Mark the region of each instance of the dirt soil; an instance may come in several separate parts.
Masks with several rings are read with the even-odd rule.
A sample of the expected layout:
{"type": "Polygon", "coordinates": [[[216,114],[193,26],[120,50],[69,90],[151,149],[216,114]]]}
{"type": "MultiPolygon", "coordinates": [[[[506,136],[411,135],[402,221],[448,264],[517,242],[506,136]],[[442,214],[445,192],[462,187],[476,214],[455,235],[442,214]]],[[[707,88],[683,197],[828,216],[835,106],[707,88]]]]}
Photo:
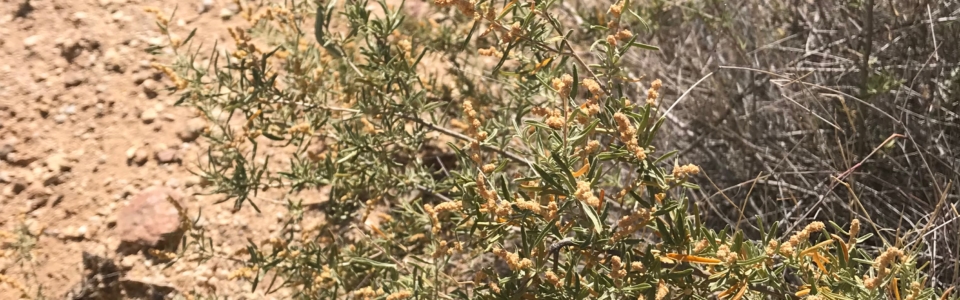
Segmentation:
{"type": "MultiPolygon", "coordinates": [[[[233,201],[217,204],[223,196],[205,194],[202,180],[191,173],[204,150],[196,136],[196,112],[184,107],[173,107],[176,98],[163,89],[170,83],[149,64],[156,59],[144,50],[166,41],[157,28],[153,15],[143,11],[144,7],[156,7],[165,12],[177,11],[170,21],[171,31],[185,33],[200,27],[195,38],[206,45],[229,44],[227,27],[246,23],[231,10],[232,0],[147,1],[143,0],[0,0],[0,184],[0,299],[37,298],[63,299],[84,289],[84,254],[117,264],[117,270],[100,278],[113,277],[141,286],[176,290],[182,293],[194,291],[252,299],[286,299],[284,291],[266,296],[239,281],[229,280],[230,273],[242,266],[228,255],[248,243],[246,237],[266,237],[278,232],[287,218],[283,195],[266,193],[254,199],[263,213],[258,214],[252,209],[232,210],[233,201]],[[151,186],[166,186],[186,196],[180,201],[192,219],[203,208],[198,225],[204,228],[216,244],[216,257],[203,262],[180,257],[169,264],[149,258],[143,251],[127,255],[116,252],[121,240],[117,228],[119,213],[138,193],[151,186]]],[[[124,298],[134,297],[127,290],[124,298]]]]}

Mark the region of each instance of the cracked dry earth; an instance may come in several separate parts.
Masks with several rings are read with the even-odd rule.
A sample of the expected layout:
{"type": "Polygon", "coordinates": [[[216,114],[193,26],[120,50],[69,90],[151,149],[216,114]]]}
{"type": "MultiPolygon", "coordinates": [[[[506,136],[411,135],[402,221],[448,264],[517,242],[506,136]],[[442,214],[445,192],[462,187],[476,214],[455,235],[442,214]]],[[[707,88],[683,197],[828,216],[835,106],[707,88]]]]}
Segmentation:
{"type": "Polygon", "coordinates": [[[155,1],[137,0],[0,0],[0,209],[0,299],[36,298],[57,299],[173,298],[192,291],[251,299],[285,299],[284,291],[266,295],[228,277],[242,265],[229,255],[247,244],[247,237],[267,237],[278,233],[287,219],[284,195],[275,192],[263,193],[255,199],[262,213],[247,208],[234,212],[232,202],[216,203],[224,198],[205,194],[205,183],[191,172],[203,155],[203,143],[196,138],[206,123],[188,108],[172,106],[176,99],[163,89],[170,82],[149,65],[156,59],[144,50],[167,41],[158,30],[153,16],[142,9],[153,6],[164,12],[178,11],[170,21],[171,31],[185,34],[199,27],[196,38],[206,45],[229,44],[226,27],[244,24],[230,0],[155,1]],[[147,200],[167,199],[158,193],[170,193],[190,218],[197,219],[197,212],[202,210],[198,223],[215,243],[215,258],[204,261],[179,256],[171,262],[154,259],[147,251],[120,251],[122,243],[151,244],[176,218],[178,210],[168,202],[147,200]]]}

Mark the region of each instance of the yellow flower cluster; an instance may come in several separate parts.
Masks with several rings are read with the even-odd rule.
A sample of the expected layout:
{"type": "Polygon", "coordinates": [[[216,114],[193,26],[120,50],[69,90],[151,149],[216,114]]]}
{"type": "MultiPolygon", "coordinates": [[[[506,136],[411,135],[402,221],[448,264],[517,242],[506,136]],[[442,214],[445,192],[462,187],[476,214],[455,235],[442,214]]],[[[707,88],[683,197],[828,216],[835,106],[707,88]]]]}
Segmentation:
{"type": "Polygon", "coordinates": [[[480,156],[480,143],[486,140],[488,136],[487,131],[481,131],[481,117],[474,108],[471,100],[465,100],[463,104],[463,113],[466,117],[466,120],[469,125],[466,133],[476,139],[469,144],[472,152],[471,156],[471,160],[478,165],[482,164],[482,160],[480,156]]]}
{"type": "Polygon", "coordinates": [[[561,278],[556,274],[552,271],[546,271],[544,275],[546,281],[558,289],[562,287],[562,285],[561,278]]]}
{"type": "Polygon", "coordinates": [[[822,222],[817,221],[809,224],[801,231],[793,235],[787,242],[780,246],[780,254],[787,256],[794,256],[796,247],[803,241],[807,240],[811,234],[821,231],[826,227],[822,222]]]}
{"type": "Polygon", "coordinates": [[[517,40],[522,36],[523,32],[520,22],[515,22],[510,26],[510,30],[504,34],[503,39],[502,37],[502,42],[506,43],[513,42],[517,40]]]}
{"type": "Polygon", "coordinates": [[[659,97],[659,90],[662,86],[662,81],[659,79],[657,79],[652,82],[650,87],[647,92],[647,97],[646,101],[649,105],[653,106],[656,105],[656,101],[659,97]]]}
{"type": "Polygon", "coordinates": [[[393,293],[387,296],[386,300],[402,300],[410,298],[413,296],[412,292],[407,290],[403,290],[405,291],[401,291],[393,293]]]}
{"type": "Polygon", "coordinates": [[[497,247],[493,249],[494,254],[506,262],[508,266],[512,271],[516,271],[528,269],[533,267],[532,261],[526,258],[521,259],[517,253],[509,252],[501,248],[497,247]]]}
{"type": "Polygon", "coordinates": [[[693,254],[697,254],[701,252],[706,249],[709,245],[709,241],[705,239],[701,239],[694,247],[692,252],[693,254]]]}
{"type": "Polygon", "coordinates": [[[237,49],[233,56],[239,58],[243,58],[247,54],[260,53],[256,46],[252,42],[252,37],[246,33],[246,31],[239,27],[234,28],[228,28],[228,32],[235,43],[237,49]]]}
{"type": "Polygon", "coordinates": [[[717,259],[724,261],[729,265],[733,264],[737,261],[738,257],[737,253],[731,251],[728,245],[724,244],[719,246],[716,255],[717,259]]]}
{"type": "Polygon", "coordinates": [[[181,90],[187,87],[188,82],[180,77],[174,70],[169,67],[156,63],[151,63],[151,67],[155,69],[164,73],[174,84],[177,90],[181,90]]]}
{"type": "Polygon", "coordinates": [[[915,300],[919,299],[920,291],[921,293],[922,288],[921,284],[918,282],[912,282],[910,286],[910,288],[911,294],[906,297],[905,300],[915,300]]]}
{"type": "Polygon", "coordinates": [[[545,121],[546,125],[554,129],[559,129],[563,127],[565,123],[565,121],[560,114],[560,110],[556,110],[552,113],[550,117],[548,117],[545,121]]]}
{"type": "MultiPolygon", "coordinates": [[[[656,291],[655,298],[657,300],[661,300],[666,298],[666,297],[669,293],[669,289],[666,284],[664,280],[661,279],[658,284],[657,293],[656,291]]],[[[639,296],[642,298],[643,296],[644,295],[639,296]]]]}
{"type": "Polygon", "coordinates": [[[486,164],[481,167],[481,171],[486,174],[488,174],[492,172],[496,169],[496,165],[492,164],[486,164]]]}
{"type": "Polygon", "coordinates": [[[594,140],[590,140],[584,148],[583,151],[584,155],[587,155],[595,153],[599,149],[600,145],[599,141],[594,140]]]}
{"type": "Polygon", "coordinates": [[[492,47],[478,49],[478,54],[482,56],[484,56],[502,58],[504,54],[503,52],[498,50],[493,46],[490,46],[492,47]]]}
{"type": "Polygon", "coordinates": [[[610,6],[609,12],[616,18],[619,19],[622,13],[623,8],[624,4],[621,0],[610,6]]]}
{"type": "Polygon", "coordinates": [[[888,268],[897,258],[904,259],[904,252],[896,247],[891,247],[879,255],[874,261],[873,266],[877,271],[877,276],[872,278],[865,275],[864,278],[864,286],[869,289],[874,289],[880,285],[884,278],[888,275],[890,271],[888,268]]]}
{"type": "Polygon", "coordinates": [[[462,106],[464,115],[466,116],[469,126],[468,130],[468,134],[476,136],[482,125],[477,113],[473,106],[472,101],[468,100],[465,100],[462,106]]]}
{"type": "Polygon", "coordinates": [[[610,274],[611,278],[616,279],[620,279],[626,276],[627,272],[621,258],[618,256],[613,256],[611,259],[611,270],[610,274]]]}
{"type": "Polygon", "coordinates": [[[457,211],[462,209],[462,201],[452,201],[443,203],[442,203],[434,207],[430,204],[425,204],[424,207],[425,212],[430,216],[432,224],[432,231],[434,234],[438,234],[442,228],[439,219],[439,214],[445,211],[457,211]]]}
{"type": "Polygon", "coordinates": [[[618,126],[618,130],[620,134],[620,140],[624,143],[627,148],[627,150],[633,153],[637,159],[642,160],[646,159],[646,153],[644,149],[638,145],[636,137],[637,130],[631,125],[631,122],[627,116],[619,112],[614,115],[614,118],[618,126]]]}
{"type": "Polygon", "coordinates": [[[854,245],[857,239],[858,233],[859,235],[860,227],[861,223],[860,223],[859,219],[854,219],[851,221],[849,233],[850,235],[848,243],[850,246],[854,245]]]}
{"type": "Polygon", "coordinates": [[[460,242],[455,242],[451,243],[442,240],[438,244],[432,255],[435,259],[446,255],[452,255],[455,251],[458,252],[463,250],[463,244],[460,242]]]}
{"type": "Polygon", "coordinates": [[[548,221],[550,221],[555,220],[558,215],[558,209],[559,207],[555,198],[551,195],[548,200],[547,209],[543,212],[542,216],[548,221]]]}
{"type": "Polygon", "coordinates": [[[591,206],[599,210],[602,202],[602,200],[595,196],[593,193],[589,182],[581,181],[577,181],[577,189],[575,192],[575,196],[578,200],[582,201],[591,206]]]}
{"type": "Polygon", "coordinates": [[[653,214],[656,210],[655,206],[654,208],[648,209],[641,208],[637,211],[630,215],[622,217],[617,223],[618,231],[613,235],[612,240],[614,241],[618,241],[627,237],[644,227],[647,222],[651,220],[653,214]]]}
{"type": "Polygon", "coordinates": [[[568,74],[564,74],[558,78],[554,78],[551,82],[551,86],[557,91],[561,99],[567,99],[570,95],[571,90],[573,85],[573,77],[568,74]]]}
{"type": "Polygon", "coordinates": [[[541,209],[540,204],[534,201],[527,201],[522,198],[517,198],[515,203],[517,207],[524,210],[528,210],[536,214],[540,214],[541,213],[541,209]]]}
{"type": "Polygon", "coordinates": [[[779,242],[774,239],[771,239],[765,249],[765,254],[769,257],[771,257],[776,254],[778,248],[779,242]]]}
{"type": "Polygon", "coordinates": [[[476,13],[476,0],[434,0],[434,2],[437,6],[442,7],[456,6],[460,12],[466,16],[477,18],[476,13]]]}
{"type": "Polygon", "coordinates": [[[251,267],[245,267],[237,270],[231,273],[228,278],[229,280],[233,280],[238,278],[243,279],[250,279],[254,277],[259,271],[258,265],[251,267]]]}
{"type": "Polygon", "coordinates": [[[617,44],[617,40],[615,36],[613,35],[608,35],[605,40],[606,40],[607,43],[612,46],[616,46],[617,44]]]}
{"type": "Polygon", "coordinates": [[[331,286],[334,282],[332,275],[328,266],[324,265],[322,268],[322,272],[318,275],[314,275],[314,285],[320,288],[325,288],[331,286]]]}
{"type": "Polygon", "coordinates": [[[604,95],[604,91],[603,91],[601,86],[595,80],[591,79],[584,79],[581,85],[589,91],[594,97],[598,97],[604,95]]]}
{"type": "Polygon", "coordinates": [[[579,107],[580,111],[584,114],[579,120],[580,123],[585,124],[589,121],[588,117],[598,115],[601,109],[599,105],[600,99],[605,93],[599,83],[591,79],[584,79],[581,85],[588,90],[591,96],[588,100],[579,107]]]}
{"type": "Polygon", "coordinates": [[[683,166],[675,165],[672,171],[673,176],[676,180],[680,180],[685,179],[691,176],[699,174],[700,170],[698,166],[692,164],[688,164],[683,166]]]}
{"type": "Polygon", "coordinates": [[[155,14],[155,17],[158,23],[165,27],[169,25],[169,18],[162,13],[158,8],[154,7],[146,7],[145,9],[144,7],[144,12],[151,13],[155,14]]]}
{"type": "Polygon", "coordinates": [[[384,290],[381,288],[375,291],[372,287],[368,286],[367,287],[359,289],[353,292],[354,294],[354,299],[358,299],[371,300],[376,298],[384,294],[385,294],[384,290]]]}
{"type": "Polygon", "coordinates": [[[631,264],[630,268],[632,272],[637,272],[641,273],[645,271],[645,267],[644,266],[641,262],[637,261],[632,263],[631,264]]]}

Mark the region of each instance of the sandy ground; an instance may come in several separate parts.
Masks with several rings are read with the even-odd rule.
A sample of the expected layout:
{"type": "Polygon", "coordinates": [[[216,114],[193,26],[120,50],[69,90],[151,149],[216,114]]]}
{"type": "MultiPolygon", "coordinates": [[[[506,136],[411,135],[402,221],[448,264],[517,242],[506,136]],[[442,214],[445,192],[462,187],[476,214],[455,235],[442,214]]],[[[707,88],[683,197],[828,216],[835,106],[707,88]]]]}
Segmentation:
{"type": "Polygon", "coordinates": [[[257,199],[262,215],[248,208],[233,213],[232,201],[216,204],[220,197],[203,195],[204,187],[192,171],[204,146],[187,137],[196,129],[190,122],[196,113],[187,108],[173,106],[175,99],[163,89],[167,80],[149,65],[155,58],[144,50],[163,41],[152,15],[142,11],[150,6],[169,12],[177,8],[177,14],[170,21],[172,31],[184,33],[200,27],[196,38],[211,46],[215,40],[225,45],[229,38],[226,28],[246,22],[237,17],[227,18],[231,1],[31,0],[0,0],[0,159],[0,241],[0,277],[0,299],[17,299],[24,292],[32,298],[60,299],[82,287],[84,251],[120,265],[119,271],[106,275],[157,287],[171,287],[181,292],[195,291],[252,298],[285,298],[282,293],[264,296],[250,291],[248,285],[227,279],[240,265],[222,255],[201,263],[184,258],[167,263],[152,260],[142,252],[126,255],[116,253],[121,240],[116,226],[120,210],[137,194],[149,186],[165,186],[187,195],[181,202],[193,219],[202,206],[200,224],[215,242],[218,254],[231,253],[246,243],[246,236],[268,236],[279,231],[286,212],[281,196],[263,194],[257,199]],[[204,13],[198,7],[204,2],[211,4],[204,13]]]}

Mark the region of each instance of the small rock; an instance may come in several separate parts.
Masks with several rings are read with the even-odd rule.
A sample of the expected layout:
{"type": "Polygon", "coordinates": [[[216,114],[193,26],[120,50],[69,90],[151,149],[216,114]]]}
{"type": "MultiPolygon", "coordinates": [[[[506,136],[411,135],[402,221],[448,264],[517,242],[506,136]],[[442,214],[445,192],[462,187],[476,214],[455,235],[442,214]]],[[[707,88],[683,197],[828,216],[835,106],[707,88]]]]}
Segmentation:
{"type": "Polygon", "coordinates": [[[23,40],[23,43],[25,47],[30,48],[36,45],[42,38],[41,36],[37,35],[33,35],[28,37],[23,40]]]}
{"type": "Polygon", "coordinates": [[[213,6],[214,2],[213,0],[202,0],[199,2],[201,2],[198,6],[197,10],[198,14],[202,14],[210,10],[211,7],[213,6]]]}
{"type": "Polygon", "coordinates": [[[149,99],[153,99],[157,97],[158,95],[158,84],[154,81],[144,81],[141,85],[142,88],[145,96],[149,99]]]}
{"type": "Polygon", "coordinates": [[[131,256],[126,256],[122,258],[120,264],[123,268],[128,270],[133,268],[136,265],[137,261],[137,256],[133,255],[129,255],[131,256]]]}
{"type": "Polygon", "coordinates": [[[70,159],[68,159],[65,155],[61,153],[57,153],[52,155],[47,158],[45,163],[49,170],[55,172],[68,171],[72,169],[73,165],[70,159]]]}
{"type": "Polygon", "coordinates": [[[138,146],[133,146],[129,148],[128,148],[126,152],[126,158],[129,160],[133,159],[136,154],[136,153],[139,148],[138,146]]]}
{"type": "Polygon", "coordinates": [[[64,82],[64,86],[69,88],[70,87],[74,87],[79,85],[85,82],[86,81],[86,77],[85,77],[80,74],[74,74],[69,76],[68,76],[64,82]]]}
{"type": "Polygon", "coordinates": [[[142,123],[148,124],[153,123],[156,118],[158,117],[158,112],[153,109],[145,109],[140,115],[140,119],[144,122],[142,123]]]}
{"type": "Polygon", "coordinates": [[[67,115],[72,115],[76,113],[76,105],[70,104],[71,105],[67,105],[61,108],[61,113],[67,115]]]}
{"type": "Polygon", "coordinates": [[[16,139],[8,139],[1,142],[0,143],[0,159],[6,160],[9,154],[11,154],[15,149],[14,147],[17,142],[16,139]]]}
{"type": "Polygon", "coordinates": [[[27,219],[24,224],[27,230],[28,234],[35,237],[40,235],[43,231],[43,227],[37,220],[33,219],[27,219]]]}
{"type": "Polygon", "coordinates": [[[57,172],[48,172],[50,173],[46,173],[41,176],[43,186],[53,186],[61,184],[65,181],[63,176],[61,176],[61,173],[57,172]]]}
{"type": "Polygon", "coordinates": [[[0,171],[0,183],[11,183],[12,181],[12,175],[7,171],[0,171]]]}
{"type": "Polygon", "coordinates": [[[164,184],[165,186],[176,189],[177,188],[179,188],[181,184],[179,180],[175,178],[169,178],[164,184]]]}
{"type": "Polygon", "coordinates": [[[103,56],[104,66],[105,70],[117,73],[125,73],[125,65],[120,55],[115,49],[111,48],[106,51],[103,56]]]}
{"type": "Polygon", "coordinates": [[[27,201],[27,212],[32,212],[46,206],[48,202],[48,198],[42,197],[39,199],[32,199],[27,201]]]}
{"type": "Polygon", "coordinates": [[[53,117],[54,121],[58,124],[62,124],[66,122],[68,118],[66,115],[62,114],[58,114],[53,117]]]}
{"type": "Polygon", "coordinates": [[[178,208],[182,195],[178,192],[170,188],[154,186],[146,189],[137,194],[126,207],[121,208],[117,216],[117,230],[123,242],[150,247],[156,246],[161,242],[177,242],[176,234],[181,233],[181,214],[178,208]]]}
{"type": "Polygon", "coordinates": [[[205,129],[207,125],[205,119],[198,117],[197,118],[193,118],[187,121],[181,129],[181,130],[177,132],[177,136],[184,142],[191,142],[197,139],[205,129]]]}
{"type": "Polygon", "coordinates": [[[148,160],[149,158],[149,152],[145,149],[139,148],[135,150],[134,154],[129,160],[129,162],[137,165],[140,166],[144,165],[148,160]]]}
{"type": "Polygon", "coordinates": [[[21,182],[13,182],[5,187],[3,191],[3,195],[9,197],[11,197],[19,194],[24,191],[27,187],[27,185],[21,182]]]}
{"type": "Polygon", "coordinates": [[[235,13],[234,11],[228,8],[224,8],[220,10],[220,15],[219,13],[220,18],[221,18],[225,20],[230,19],[235,13]]]}
{"type": "Polygon", "coordinates": [[[68,227],[60,232],[59,237],[62,239],[84,239],[88,229],[85,225],[78,228],[73,226],[68,227]]]}
{"type": "Polygon", "coordinates": [[[184,184],[186,187],[199,186],[205,186],[210,183],[204,178],[200,176],[193,175],[188,177],[184,180],[184,184]]]}
{"type": "Polygon", "coordinates": [[[155,157],[159,164],[163,164],[176,163],[181,162],[179,158],[178,153],[175,149],[165,149],[156,152],[155,157]]]}
{"type": "Polygon", "coordinates": [[[76,23],[80,23],[87,18],[87,13],[83,12],[76,12],[72,15],[71,20],[72,21],[76,23]]]}

